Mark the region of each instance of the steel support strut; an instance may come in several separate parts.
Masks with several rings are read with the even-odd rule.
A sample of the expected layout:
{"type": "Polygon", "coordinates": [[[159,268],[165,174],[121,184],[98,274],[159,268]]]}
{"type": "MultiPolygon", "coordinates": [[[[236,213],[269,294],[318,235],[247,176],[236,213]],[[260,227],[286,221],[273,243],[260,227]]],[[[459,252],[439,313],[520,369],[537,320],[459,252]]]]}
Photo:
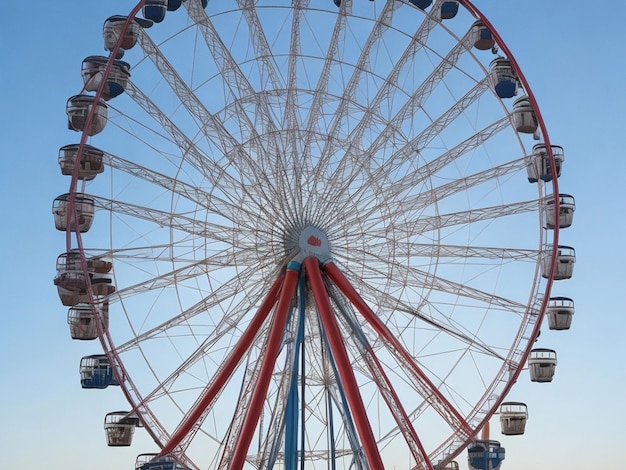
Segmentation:
{"type": "Polygon", "coordinates": [[[348,319],[351,328],[358,333],[357,337],[361,337],[359,349],[363,360],[372,375],[371,377],[378,388],[382,397],[386,404],[406,442],[410,452],[420,470],[433,470],[433,467],[425,450],[398,395],[397,394],[391,381],[386,373],[375,352],[367,340],[359,324],[348,319]]]}
{"type": "Polygon", "coordinates": [[[379,360],[376,353],[367,339],[360,325],[357,320],[350,315],[345,310],[345,308],[339,308],[343,314],[351,329],[357,333],[359,350],[363,360],[372,375],[371,376],[396,423],[405,440],[411,454],[417,464],[416,467],[422,470],[434,470],[428,455],[392,383],[379,360]]]}
{"type": "Polygon", "coordinates": [[[159,456],[170,454],[181,442],[196,427],[210,405],[226,383],[246,352],[251,346],[254,339],[269,313],[276,303],[281,286],[282,288],[285,275],[281,274],[276,280],[255,315],[224,363],[221,368],[213,378],[185,418],[180,424],[167,443],[162,449],[159,456]]]}
{"type": "Polygon", "coordinates": [[[246,410],[242,428],[236,442],[229,470],[241,470],[245,463],[248,450],[261,414],[269,385],[273,374],[276,359],[280,350],[283,336],[299,275],[301,264],[296,261],[291,261],[288,265],[287,270],[269,334],[267,346],[261,365],[258,381],[252,395],[248,409],[246,410]]]}
{"type": "Polygon", "coordinates": [[[324,271],[383,339],[392,346],[412,372],[415,377],[425,389],[424,398],[430,401],[441,416],[446,420],[453,430],[464,433],[467,439],[474,436],[474,431],[458,411],[441,393],[437,388],[423,372],[414,359],[393,334],[371,309],[343,274],[333,262],[329,262],[324,265],[324,271]]]}
{"type": "Polygon", "coordinates": [[[319,265],[319,260],[314,257],[308,257],[305,262],[306,275],[311,287],[318,310],[340,378],[345,390],[347,399],[363,446],[370,470],[383,470],[384,468],[377,445],[359,390],[346,349],[341,336],[341,332],[334,317],[328,294],[324,285],[319,265]]]}

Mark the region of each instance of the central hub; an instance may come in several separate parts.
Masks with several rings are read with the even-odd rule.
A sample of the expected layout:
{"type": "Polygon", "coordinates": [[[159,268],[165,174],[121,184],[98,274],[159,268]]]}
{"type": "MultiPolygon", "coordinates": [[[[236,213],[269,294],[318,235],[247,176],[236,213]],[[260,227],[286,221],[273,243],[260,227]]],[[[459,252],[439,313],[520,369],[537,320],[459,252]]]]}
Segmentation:
{"type": "Polygon", "coordinates": [[[300,234],[298,242],[300,250],[307,256],[314,256],[321,261],[331,258],[328,239],[325,233],[319,229],[313,226],[306,226],[300,234]]]}

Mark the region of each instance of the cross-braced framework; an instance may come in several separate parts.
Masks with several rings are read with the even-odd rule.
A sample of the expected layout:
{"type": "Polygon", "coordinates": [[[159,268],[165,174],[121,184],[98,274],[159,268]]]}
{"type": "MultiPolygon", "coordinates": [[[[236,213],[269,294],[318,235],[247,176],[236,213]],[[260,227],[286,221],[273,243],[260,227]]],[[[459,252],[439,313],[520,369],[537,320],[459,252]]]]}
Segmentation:
{"type": "MultiPolygon", "coordinates": [[[[488,63],[496,57],[507,57],[519,94],[528,95],[537,127],[533,136],[545,143],[553,174],[555,164],[547,134],[528,84],[494,29],[472,4],[462,0],[454,17],[441,13],[454,2],[435,1],[425,9],[406,1],[219,0],[203,6],[199,0],[187,0],[178,11],[168,11],[162,23],[137,28],[137,45],[123,54],[132,71],[121,95],[107,101],[107,128],[88,142],[102,150],[105,173],[88,179],[74,171],[69,195],[68,228],[77,226],[76,198],[84,193],[93,198],[96,214],[89,233],[67,231],[68,254],[75,246],[84,272],[93,278],[93,260],[110,259],[114,289],[107,291],[108,322],[98,322],[100,340],[117,379],[135,414],[159,447],[156,453],[171,456],[190,468],[442,468],[461,451],[493,413],[516,380],[538,332],[553,276],[541,272],[541,254],[555,257],[558,229],[546,229],[543,202],[548,199],[558,208],[556,178],[549,184],[528,182],[527,171],[533,137],[516,128],[512,101],[499,97],[488,63]],[[478,19],[494,41],[489,51],[475,48],[485,34],[475,28],[478,19]]],[[[102,294],[88,282],[82,301],[101,313],[102,294]]],[[[128,17],[111,52],[115,56],[144,1],[128,17]]],[[[95,95],[99,99],[108,84],[106,76],[118,61],[110,59],[95,95]]],[[[85,132],[78,148],[79,162],[88,138],[85,132]]]]}

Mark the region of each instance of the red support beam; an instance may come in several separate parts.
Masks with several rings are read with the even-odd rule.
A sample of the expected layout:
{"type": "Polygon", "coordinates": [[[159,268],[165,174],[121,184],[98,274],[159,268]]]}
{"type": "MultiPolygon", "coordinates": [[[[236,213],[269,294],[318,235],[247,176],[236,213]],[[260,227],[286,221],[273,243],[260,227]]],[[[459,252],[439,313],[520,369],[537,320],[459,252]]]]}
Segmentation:
{"type": "MultiPolygon", "coordinates": [[[[391,345],[413,371],[417,377],[428,390],[430,396],[435,397],[437,401],[445,407],[445,412],[457,422],[449,423],[455,430],[464,431],[468,437],[472,437],[474,432],[466,421],[460,414],[456,408],[447,400],[425,374],[421,370],[413,358],[400,342],[371,309],[354,288],[349,281],[333,262],[329,262],[324,265],[324,271],[371,325],[377,333],[391,345]]],[[[447,418],[443,414],[442,417],[447,418]]]]}
{"type": "Polygon", "coordinates": [[[288,266],[279,300],[275,310],[273,322],[269,333],[268,344],[261,365],[258,381],[254,389],[250,403],[245,415],[242,427],[238,436],[229,469],[234,470],[241,470],[245,463],[248,450],[260,417],[266,397],[268,388],[274,371],[275,362],[279,352],[290,309],[297,284],[301,265],[295,261],[291,261],[288,266]]]}
{"type": "Polygon", "coordinates": [[[419,469],[433,470],[432,464],[413,426],[409,417],[384,369],[371,346],[367,343],[366,349],[363,355],[372,375],[373,380],[377,385],[383,398],[387,405],[406,441],[410,451],[418,465],[419,469]]]}
{"type": "Polygon", "coordinates": [[[368,419],[367,415],[344,343],[341,333],[333,314],[329,298],[324,284],[319,266],[319,260],[314,257],[310,257],[305,260],[306,277],[310,284],[325,332],[341,379],[357,430],[363,446],[368,465],[371,470],[383,470],[384,466],[380,457],[376,441],[368,419]]]}
{"type": "Polygon", "coordinates": [[[180,424],[167,443],[162,449],[159,456],[170,454],[192,430],[205,411],[226,383],[246,352],[251,346],[253,341],[272,308],[276,303],[280,291],[283,286],[285,275],[280,273],[257,312],[224,363],[222,367],[214,377],[192,409],[180,424]]]}

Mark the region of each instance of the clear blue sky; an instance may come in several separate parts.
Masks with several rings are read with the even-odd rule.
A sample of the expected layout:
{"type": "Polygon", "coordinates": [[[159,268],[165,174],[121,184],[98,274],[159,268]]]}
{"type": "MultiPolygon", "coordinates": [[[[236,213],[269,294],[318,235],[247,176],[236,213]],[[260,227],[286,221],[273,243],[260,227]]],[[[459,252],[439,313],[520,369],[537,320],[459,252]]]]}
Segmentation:
{"type": "MultiPolygon", "coordinates": [[[[626,345],[624,340],[626,296],[622,267],[626,265],[626,252],[623,248],[623,192],[626,187],[626,111],[624,54],[626,3],[604,0],[598,2],[522,0],[497,1],[475,0],[475,4],[486,14],[512,51],[525,74],[538,101],[553,143],[565,147],[566,157],[560,190],[575,195],[577,205],[574,226],[562,232],[562,242],[576,248],[577,259],[573,279],[555,286],[555,294],[573,297],[577,307],[571,331],[559,332],[544,330],[541,343],[558,350],[559,362],[555,379],[551,384],[531,384],[525,371],[510,398],[528,403],[530,416],[526,436],[499,438],[508,451],[503,469],[551,468],[616,470],[623,467],[623,443],[626,438],[626,402],[624,398],[626,345]]],[[[70,341],[65,308],[61,306],[52,282],[56,257],[64,249],[64,234],[54,230],[51,209],[52,199],[67,189],[67,179],[61,176],[57,163],[57,149],[68,142],[64,108],[67,98],[81,90],[80,65],[84,56],[103,53],[100,34],[103,20],[113,14],[126,14],[135,3],[131,0],[63,0],[4,1],[0,5],[0,79],[1,203],[3,218],[2,270],[0,275],[4,323],[0,331],[1,385],[0,415],[3,428],[0,444],[3,468],[91,469],[132,468],[136,454],[155,450],[145,433],[139,430],[132,449],[107,448],[101,423],[106,412],[126,408],[123,397],[114,390],[101,391],[80,390],[78,366],[79,357],[95,352],[96,345],[70,341]]]]}

